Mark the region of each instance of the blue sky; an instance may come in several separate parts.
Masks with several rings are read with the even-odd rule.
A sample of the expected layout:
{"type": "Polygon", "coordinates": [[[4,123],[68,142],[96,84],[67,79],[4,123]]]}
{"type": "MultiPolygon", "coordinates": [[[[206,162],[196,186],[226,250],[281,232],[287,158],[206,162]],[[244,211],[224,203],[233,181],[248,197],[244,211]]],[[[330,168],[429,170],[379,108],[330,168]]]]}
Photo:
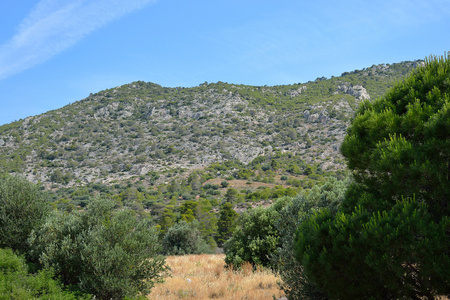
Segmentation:
{"type": "Polygon", "coordinates": [[[0,5],[0,125],[58,108],[86,97],[91,93],[139,80],[148,81],[165,86],[196,86],[206,81],[256,85],[274,85],[304,82],[323,76],[329,77],[376,64],[422,59],[432,54],[441,55],[450,50],[450,0],[388,0],[384,1],[328,0],[305,1],[293,0],[91,0],[21,0],[17,1],[3,1],[0,5]]]}

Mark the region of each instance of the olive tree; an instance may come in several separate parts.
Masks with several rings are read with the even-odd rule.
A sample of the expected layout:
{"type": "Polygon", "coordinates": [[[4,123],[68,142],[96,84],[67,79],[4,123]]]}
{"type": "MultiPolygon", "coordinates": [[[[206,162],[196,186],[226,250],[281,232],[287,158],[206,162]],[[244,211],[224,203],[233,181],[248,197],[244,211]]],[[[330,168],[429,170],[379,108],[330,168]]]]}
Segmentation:
{"type": "Polygon", "coordinates": [[[149,219],[139,219],[135,212],[129,209],[113,210],[115,203],[108,199],[95,199],[87,206],[85,211],[78,211],[70,213],[55,211],[40,228],[32,232],[30,240],[31,248],[31,254],[46,268],[52,268],[65,284],[77,285],[81,290],[93,294],[102,299],[119,299],[136,296],[140,293],[148,294],[155,283],[160,282],[167,269],[164,258],[158,255],[160,248],[158,241],[158,231],[149,219]]]}
{"type": "Polygon", "coordinates": [[[175,224],[173,227],[169,228],[167,232],[164,236],[161,243],[162,245],[164,255],[182,255],[189,254],[212,253],[211,249],[207,243],[202,237],[201,233],[199,230],[199,222],[195,219],[191,222],[187,222],[183,220],[175,224]]]}
{"type": "Polygon", "coordinates": [[[50,204],[45,195],[38,186],[24,179],[17,177],[8,176],[0,179],[0,247],[6,247],[11,248],[24,254],[28,251],[27,239],[32,230],[39,226],[43,221],[44,217],[49,213],[51,209],[50,204]]]}

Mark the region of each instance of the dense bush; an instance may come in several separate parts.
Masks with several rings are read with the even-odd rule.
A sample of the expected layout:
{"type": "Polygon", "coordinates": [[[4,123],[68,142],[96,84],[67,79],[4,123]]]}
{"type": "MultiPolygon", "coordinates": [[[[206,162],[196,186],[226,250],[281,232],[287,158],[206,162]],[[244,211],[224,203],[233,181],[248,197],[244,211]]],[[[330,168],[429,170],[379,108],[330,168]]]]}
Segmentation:
{"type": "Polygon", "coordinates": [[[28,249],[27,239],[32,230],[41,224],[44,218],[50,210],[50,205],[45,196],[40,190],[39,187],[21,178],[8,176],[0,179],[0,247],[8,247],[25,254],[28,249]]]}
{"type": "Polygon", "coordinates": [[[193,220],[192,222],[187,222],[182,220],[169,229],[164,236],[162,240],[163,253],[167,255],[181,255],[190,254],[211,253],[211,249],[207,242],[203,239],[200,231],[199,230],[199,224],[197,220],[193,220]]]}
{"type": "Polygon", "coordinates": [[[93,294],[102,299],[118,299],[135,296],[140,293],[148,294],[153,285],[161,280],[166,268],[164,259],[156,254],[161,250],[158,241],[158,232],[148,219],[138,220],[135,212],[128,209],[113,211],[114,201],[105,199],[95,199],[87,206],[85,211],[69,213],[54,212],[39,229],[35,230],[31,235],[30,242],[33,256],[46,268],[52,268],[65,284],[78,285],[82,290],[93,294]]]}
{"type": "Polygon", "coordinates": [[[300,224],[296,245],[298,257],[304,268],[305,275],[325,290],[330,297],[336,299],[414,299],[419,295],[428,299],[434,299],[433,294],[437,292],[448,292],[450,273],[450,258],[446,254],[450,246],[450,242],[446,233],[450,227],[450,219],[446,218],[439,224],[434,222],[425,204],[411,200],[398,202],[391,210],[373,214],[359,207],[351,214],[340,213],[335,217],[327,210],[322,211],[308,221],[300,224]]]}
{"type": "Polygon", "coordinates": [[[320,292],[315,285],[310,282],[304,273],[302,265],[295,260],[294,245],[294,240],[296,229],[313,211],[314,204],[307,201],[302,194],[293,198],[291,202],[286,205],[279,213],[279,218],[276,220],[275,225],[280,235],[279,239],[280,243],[279,247],[271,255],[272,264],[282,280],[280,287],[285,293],[288,299],[325,299],[324,293],[320,292]]]}
{"type": "Polygon", "coordinates": [[[53,279],[53,273],[48,270],[43,270],[33,274],[29,274],[24,260],[16,255],[12,250],[7,248],[8,249],[0,249],[0,299],[6,300],[23,299],[40,299],[44,300],[51,299],[58,300],[87,299],[91,299],[91,295],[86,295],[78,294],[64,290],[61,283],[53,279]]]}
{"type": "Polygon", "coordinates": [[[280,199],[268,208],[258,207],[244,212],[239,218],[237,222],[238,225],[232,236],[224,245],[224,249],[226,256],[225,261],[228,266],[238,267],[244,262],[249,262],[254,266],[258,265],[267,267],[271,267],[270,254],[275,252],[279,244],[279,232],[275,226],[275,222],[279,216],[279,212],[290,198],[286,197],[280,199]]]}
{"type": "Polygon", "coordinates": [[[301,273],[296,272],[302,268],[295,260],[294,255],[293,242],[297,226],[308,216],[318,209],[327,208],[335,212],[342,201],[349,182],[348,180],[340,181],[332,177],[320,186],[315,186],[309,191],[304,191],[301,195],[293,197],[284,197],[279,199],[268,208],[258,207],[245,212],[236,220],[238,225],[232,236],[224,245],[224,250],[226,255],[225,262],[238,268],[244,262],[249,262],[254,265],[260,265],[277,269],[285,283],[282,287],[290,295],[303,295],[303,286],[307,281],[297,282],[301,273]]]}

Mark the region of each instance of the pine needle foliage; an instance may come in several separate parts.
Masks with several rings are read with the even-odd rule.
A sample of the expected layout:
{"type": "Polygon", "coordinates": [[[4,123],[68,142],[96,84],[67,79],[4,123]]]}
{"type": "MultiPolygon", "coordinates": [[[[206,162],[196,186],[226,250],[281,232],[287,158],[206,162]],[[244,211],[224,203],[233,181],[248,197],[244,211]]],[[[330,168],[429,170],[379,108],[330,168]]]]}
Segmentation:
{"type": "Polygon", "coordinates": [[[434,299],[439,295],[447,295],[450,291],[450,208],[449,204],[450,188],[450,54],[439,57],[429,57],[423,67],[419,67],[401,82],[397,83],[384,97],[372,103],[368,101],[363,103],[349,128],[341,149],[355,178],[355,183],[350,186],[337,214],[327,209],[319,211],[306,221],[301,223],[297,231],[295,249],[297,261],[303,266],[305,274],[333,299],[434,299]]]}

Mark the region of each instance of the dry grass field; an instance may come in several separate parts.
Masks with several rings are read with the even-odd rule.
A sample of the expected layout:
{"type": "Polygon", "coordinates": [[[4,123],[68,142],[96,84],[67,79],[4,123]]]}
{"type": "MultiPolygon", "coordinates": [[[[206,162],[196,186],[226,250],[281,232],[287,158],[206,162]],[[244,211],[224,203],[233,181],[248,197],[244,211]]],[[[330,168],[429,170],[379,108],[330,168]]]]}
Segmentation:
{"type": "Polygon", "coordinates": [[[284,295],[278,288],[277,282],[279,279],[272,273],[268,270],[257,270],[253,272],[251,265],[245,265],[241,271],[232,271],[224,268],[224,259],[225,255],[221,254],[209,255],[201,255],[172,256],[167,258],[167,262],[172,270],[172,277],[168,277],[165,282],[154,287],[147,299],[237,299],[268,299],[279,298],[284,295]]]}

